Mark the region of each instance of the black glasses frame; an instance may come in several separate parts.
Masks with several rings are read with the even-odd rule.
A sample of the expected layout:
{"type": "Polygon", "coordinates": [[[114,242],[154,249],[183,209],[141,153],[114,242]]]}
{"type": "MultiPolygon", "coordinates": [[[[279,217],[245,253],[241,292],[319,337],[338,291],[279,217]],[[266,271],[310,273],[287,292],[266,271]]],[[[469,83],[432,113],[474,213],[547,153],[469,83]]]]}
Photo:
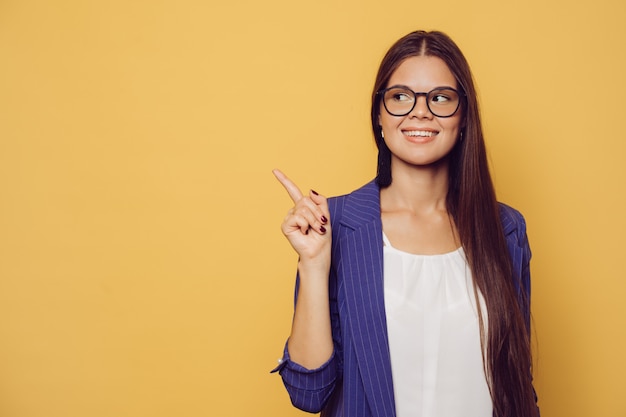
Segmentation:
{"type": "Polygon", "coordinates": [[[388,114],[398,117],[406,116],[413,111],[417,103],[418,97],[423,96],[426,98],[426,104],[429,111],[436,117],[445,118],[451,117],[455,115],[460,107],[462,97],[465,98],[465,94],[452,87],[437,87],[427,92],[416,92],[404,85],[397,85],[378,91],[376,95],[380,95],[384,107],[388,114]],[[439,115],[431,109],[429,102],[429,96],[432,94],[444,90],[452,90],[459,96],[457,106],[453,112],[449,115],[443,116],[439,115]],[[387,91],[398,88],[410,91],[414,97],[413,104],[409,111],[400,114],[392,113],[387,107],[384,96],[387,91]]]}

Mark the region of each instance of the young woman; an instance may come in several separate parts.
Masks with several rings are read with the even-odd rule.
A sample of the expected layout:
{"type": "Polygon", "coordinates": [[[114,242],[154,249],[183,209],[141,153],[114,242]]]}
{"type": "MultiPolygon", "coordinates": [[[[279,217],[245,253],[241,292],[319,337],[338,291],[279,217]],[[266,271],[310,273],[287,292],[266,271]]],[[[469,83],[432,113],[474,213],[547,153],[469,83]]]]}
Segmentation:
{"type": "Polygon", "coordinates": [[[379,153],[376,179],[348,195],[327,199],[314,191],[305,196],[280,170],[273,171],[295,203],[282,224],[283,232],[299,256],[295,308],[291,334],[278,368],[295,407],[327,416],[364,417],[530,417],[539,415],[531,377],[529,248],[523,216],[515,210],[497,202],[488,167],[475,90],[468,63],[455,43],[443,33],[416,31],[400,39],[389,49],[380,66],[372,95],[371,122],[379,153]]]}

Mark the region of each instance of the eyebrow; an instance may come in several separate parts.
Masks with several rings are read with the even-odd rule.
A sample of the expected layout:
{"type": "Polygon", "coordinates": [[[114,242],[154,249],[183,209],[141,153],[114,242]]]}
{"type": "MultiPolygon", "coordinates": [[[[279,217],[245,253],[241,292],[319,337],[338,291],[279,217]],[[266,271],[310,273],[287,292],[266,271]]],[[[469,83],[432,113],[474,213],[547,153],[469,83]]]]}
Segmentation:
{"type": "MultiPolygon", "coordinates": [[[[400,84],[396,84],[385,88],[387,89],[394,88],[405,88],[414,92],[415,93],[419,93],[419,91],[414,91],[413,89],[406,85],[400,84]]],[[[450,89],[457,90],[457,87],[454,87],[446,85],[441,85],[443,86],[437,86],[432,88],[428,91],[423,91],[425,92],[429,92],[436,89],[450,89]]]]}

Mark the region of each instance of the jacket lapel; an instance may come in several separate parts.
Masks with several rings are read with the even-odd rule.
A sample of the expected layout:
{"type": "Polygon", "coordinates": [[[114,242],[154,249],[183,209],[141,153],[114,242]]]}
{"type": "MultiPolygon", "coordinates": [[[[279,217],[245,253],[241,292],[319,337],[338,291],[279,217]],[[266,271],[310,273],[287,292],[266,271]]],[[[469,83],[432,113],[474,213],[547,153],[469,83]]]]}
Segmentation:
{"type": "Polygon", "coordinates": [[[395,416],[395,406],[384,301],[382,226],[380,215],[380,196],[378,186],[372,182],[348,196],[344,207],[344,211],[340,224],[347,229],[342,235],[340,243],[342,252],[342,272],[344,279],[348,320],[363,386],[373,416],[387,417],[395,416]]]}

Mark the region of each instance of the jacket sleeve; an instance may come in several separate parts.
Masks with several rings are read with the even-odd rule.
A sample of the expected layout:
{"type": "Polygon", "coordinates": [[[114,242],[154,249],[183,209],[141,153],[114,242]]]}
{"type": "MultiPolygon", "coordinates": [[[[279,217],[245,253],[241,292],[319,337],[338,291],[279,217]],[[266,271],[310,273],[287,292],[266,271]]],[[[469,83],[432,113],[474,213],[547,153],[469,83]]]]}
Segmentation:
{"type": "MultiPolygon", "coordinates": [[[[278,372],[281,376],[286,389],[294,406],[304,411],[315,413],[320,412],[330,399],[338,382],[342,375],[342,349],[339,313],[337,297],[338,291],[338,281],[336,273],[336,262],[339,257],[336,247],[338,224],[337,199],[333,198],[328,200],[331,214],[331,228],[333,232],[333,244],[330,275],[329,280],[329,297],[331,322],[334,350],[328,361],[316,369],[308,369],[290,359],[288,348],[288,341],[285,345],[282,356],[277,367],[271,373],[278,372]]],[[[299,276],[296,276],[295,302],[297,302],[299,283],[299,276]]]]}
{"type": "MultiPolygon", "coordinates": [[[[301,365],[291,360],[288,349],[288,340],[285,345],[282,356],[277,367],[271,373],[278,372],[281,376],[285,387],[290,397],[292,404],[299,409],[312,413],[317,413],[321,411],[330,398],[334,390],[338,376],[338,346],[335,334],[336,321],[331,313],[331,325],[333,328],[334,350],[330,358],[326,362],[316,369],[308,369],[301,365]]],[[[331,312],[335,309],[336,304],[331,295],[331,312]]],[[[297,299],[299,276],[296,279],[296,302],[297,299]]]]}
{"type": "Polygon", "coordinates": [[[516,210],[504,204],[500,204],[500,209],[501,219],[513,268],[513,279],[518,297],[518,301],[524,317],[527,329],[530,336],[530,299],[531,291],[530,268],[530,262],[532,254],[530,248],[526,228],[526,223],[524,217],[516,210]]]}
{"type": "MultiPolygon", "coordinates": [[[[518,294],[518,299],[525,321],[527,331],[530,339],[531,331],[531,321],[530,304],[531,292],[530,261],[532,255],[528,239],[525,220],[521,213],[514,209],[501,203],[500,208],[501,218],[503,225],[512,262],[516,289],[518,294]]],[[[537,403],[538,399],[535,389],[533,388],[535,395],[535,403],[537,403]]],[[[537,416],[540,417],[540,410],[537,406],[537,416]]]]}
{"type": "Polygon", "coordinates": [[[285,387],[290,397],[292,404],[299,409],[312,413],[320,412],[329,399],[333,392],[337,378],[336,365],[336,351],[332,354],[328,361],[316,369],[308,369],[291,360],[286,344],[282,359],[280,359],[279,364],[272,372],[279,372],[282,378],[285,387]]]}

